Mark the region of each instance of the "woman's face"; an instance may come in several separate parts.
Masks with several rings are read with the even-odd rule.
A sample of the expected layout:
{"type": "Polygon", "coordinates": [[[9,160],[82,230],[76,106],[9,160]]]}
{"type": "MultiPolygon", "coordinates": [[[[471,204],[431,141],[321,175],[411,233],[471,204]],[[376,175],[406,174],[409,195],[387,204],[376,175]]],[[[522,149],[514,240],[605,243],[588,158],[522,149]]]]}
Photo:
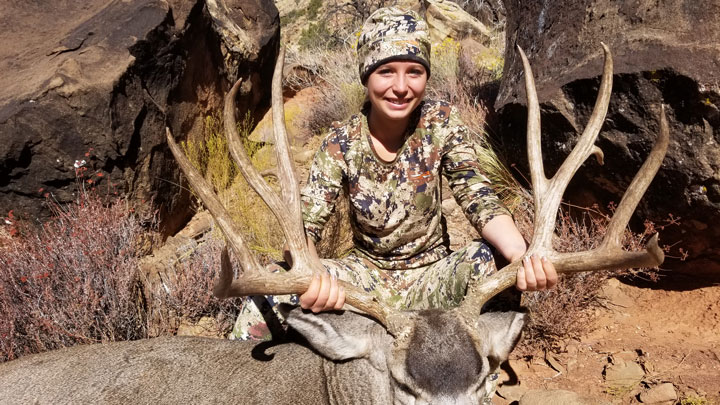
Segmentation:
{"type": "Polygon", "coordinates": [[[427,74],[425,68],[422,64],[411,61],[395,61],[383,64],[370,74],[366,84],[373,114],[379,114],[378,118],[393,120],[406,120],[423,99],[427,81],[427,74]]]}

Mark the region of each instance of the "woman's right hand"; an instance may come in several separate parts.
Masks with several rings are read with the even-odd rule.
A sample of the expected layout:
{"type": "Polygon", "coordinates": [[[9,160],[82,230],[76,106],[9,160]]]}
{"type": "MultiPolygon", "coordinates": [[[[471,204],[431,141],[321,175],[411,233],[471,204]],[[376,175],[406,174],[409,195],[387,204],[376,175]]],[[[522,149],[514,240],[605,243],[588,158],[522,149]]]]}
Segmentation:
{"type": "Polygon", "coordinates": [[[304,309],[308,309],[315,313],[333,310],[340,310],[344,306],[345,298],[345,291],[343,287],[339,285],[337,278],[326,272],[323,275],[315,274],[307,291],[300,296],[300,306],[304,309]]]}

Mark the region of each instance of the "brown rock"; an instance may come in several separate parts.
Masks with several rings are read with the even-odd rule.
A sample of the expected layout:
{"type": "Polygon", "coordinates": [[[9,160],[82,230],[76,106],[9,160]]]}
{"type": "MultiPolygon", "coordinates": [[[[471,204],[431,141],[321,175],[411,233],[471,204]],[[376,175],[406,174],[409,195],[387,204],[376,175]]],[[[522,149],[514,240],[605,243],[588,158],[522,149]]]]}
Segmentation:
{"type": "Polygon", "coordinates": [[[620,388],[629,388],[635,386],[641,382],[644,376],[644,371],[640,365],[634,362],[627,362],[621,361],[616,364],[607,365],[604,372],[605,376],[605,380],[611,387],[620,388]]]}
{"type": "Polygon", "coordinates": [[[519,405],[609,405],[609,403],[607,402],[588,397],[584,397],[574,392],[563,390],[529,390],[519,401],[519,405]]]}
{"type": "MultiPolygon", "coordinates": [[[[284,102],[285,126],[291,145],[296,145],[305,143],[312,134],[301,124],[306,121],[311,111],[307,106],[319,101],[320,93],[314,88],[307,88],[299,91],[290,99],[284,102]]],[[[268,110],[249,135],[249,139],[254,142],[261,142],[274,144],[274,131],[272,114],[272,110],[268,110]]]]}
{"type": "Polygon", "coordinates": [[[177,187],[180,173],[165,147],[164,130],[168,125],[176,137],[197,139],[203,135],[203,122],[206,115],[222,106],[225,92],[238,76],[247,83],[237,101],[240,111],[265,110],[269,103],[269,83],[279,41],[279,21],[273,3],[259,0],[217,0],[213,2],[189,2],[150,0],[112,2],[90,0],[82,2],[50,2],[41,6],[15,2],[3,2],[0,6],[0,30],[3,34],[0,53],[0,212],[14,211],[34,218],[47,215],[43,194],[50,193],[60,202],[70,201],[75,190],[76,162],[87,169],[86,176],[103,175],[91,179],[103,189],[110,186],[140,202],[151,199],[175,214],[176,223],[164,221],[162,226],[170,234],[189,217],[188,194],[177,187]],[[210,3],[217,5],[225,12],[211,12],[210,3]]]}
{"type": "Polygon", "coordinates": [[[528,392],[527,388],[519,384],[513,385],[508,385],[502,384],[497,387],[496,394],[510,402],[514,402],[519,400],[528,392]]]}
{"type": "Polygon", "coordinates": [[[666,383],[657,385],[646,391],[640,394],[640,402],[647,404],[657,404],[674,403],[678,399],[676,391],[672,383],[666,383]]]}
{"type": "Polygon", "coordinates": [[[622,363],[635,362],[638,358],[638,353],[634,351],[626,350],[625,350],[612,354],[613,363],[617,364],[622,363]]]}
{"type": "Polygon", "coordinates": [[[424,0],[424,4],[426,9],[425,15],[425,19],[430,29],[430,35],[433,42],[438,43],[448,38],[459,41],[467,37],[471,37],[483,44],[488,44],[492,35],[489,29],[474,17],[462,9],[457,3],[443,0],[424,0]]]}
{"type": "Polygon", "coordinates": [[[458,58],[458,77],[465,81],[467,87],[477,86],[490,80],[495,80],[499,78],[502,72],[503,60],[503,56],[497,49],[490,47],[484,45],[472,38],[466,38],[460,42],[460,46],[458,58]]]}

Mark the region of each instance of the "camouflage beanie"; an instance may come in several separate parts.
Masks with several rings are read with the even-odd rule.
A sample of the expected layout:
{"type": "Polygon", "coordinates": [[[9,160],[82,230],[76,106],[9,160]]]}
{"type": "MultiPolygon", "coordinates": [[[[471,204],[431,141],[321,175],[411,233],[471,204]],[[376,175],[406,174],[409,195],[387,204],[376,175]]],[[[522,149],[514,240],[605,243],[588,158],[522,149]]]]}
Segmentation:
{"type": "Polygon", "coordinates": [[[404,11],[394,7],[380,8],[372,14],[363,25],[360,37],[358,41],[357,50],[360,77],[363,84],[367,82],[368,77],[376,68],[385,63],[397,60],[411,60],[422,64],[426,68],[428,76],[430,75],[430,43],[427,24],[414,11],[404,11]]]}

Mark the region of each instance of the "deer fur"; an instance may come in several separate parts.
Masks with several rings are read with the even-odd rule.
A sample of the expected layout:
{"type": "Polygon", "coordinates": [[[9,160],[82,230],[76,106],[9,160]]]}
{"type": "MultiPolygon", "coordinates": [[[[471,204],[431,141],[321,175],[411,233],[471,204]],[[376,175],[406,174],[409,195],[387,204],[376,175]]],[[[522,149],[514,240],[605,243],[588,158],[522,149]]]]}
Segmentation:
{"type": "Polygon", "coordinates": [[[287,322],[298,334],[292,342],[243,342],[197,337],[171,337],[81,346],[28,356],[0,365],[0,404],[30,404],[94,403],[113,404],[142,403],[166,403],[327,404],[478,404],[477,392],[490,372],[506,359],[519,337],[526,318],[525,314],[516,312],[482,314],[478,320],[476,332],[482,341],[472,341],[464,323],[451,313],[437,310],[413,313],[414,328],[406,338],[394,339],[376,320],[348,311],[314,314],[295,308],[289,311],[287,322]]]}

